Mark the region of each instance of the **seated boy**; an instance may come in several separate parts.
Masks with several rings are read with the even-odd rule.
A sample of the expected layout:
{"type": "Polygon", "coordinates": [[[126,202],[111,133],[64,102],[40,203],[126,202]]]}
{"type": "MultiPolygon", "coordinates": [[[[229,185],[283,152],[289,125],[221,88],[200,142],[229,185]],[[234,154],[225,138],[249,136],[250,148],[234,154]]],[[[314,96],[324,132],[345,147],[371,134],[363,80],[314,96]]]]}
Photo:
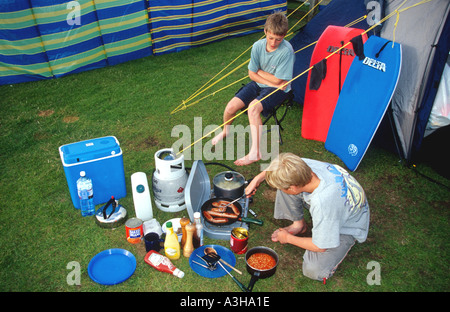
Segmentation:
{"type": "Polygon", "coordinates": [[[297,246],[306,250],[303,259],[303,274],[311,279],[322,280],[330,278],[356,241],[361,243],[366,240],[369,227],[369,206],[364,192],[360,184],[341,167],[327,163],[309,159],[303,159],[291,153],[282,153],[272,161],[268,168],[253,179],[246,189],[247,196],[254,194],[261,183],[266,180],[269,185],[277,189],[274,211],[274,218],[279,219],[287,219],[294,222],[287,227],[278,229],[272,234],[272,240],[283,244],[287,243],[297,246]],[[312,221],[312,237],[295,236],[306,231],[306,224],[303,217],[303,208],[308,208],[312,221]]]}
{"type": "Polygon", "coordinates": [[[266,21],[264,29],[266,37],[258,41],[252,46],[251,57],[248,67],[249,76],[252,81],[239,90],[226,106],[223,116],[223,120],[225,124],[223,131],[212,139],[212,144],[214,145],[227,136],[229,131],[230,119],[234,117],[238,111],[246,107],[250,107],[247,112],[251,129],[252,144],[249,153],[242,158],[235,161],[235,164],[240,166],[247,165],[260,160],[261,156],[259,147],[261,135],[262,122],[260,115],[268,116],[274,107],[285,100],[290,89],[288,82],[292,79],[295,56],[294,51],[290,43],[284,39],[289,27],[287,18],[283,13],[278,12],[269,16],[266,21]]]}

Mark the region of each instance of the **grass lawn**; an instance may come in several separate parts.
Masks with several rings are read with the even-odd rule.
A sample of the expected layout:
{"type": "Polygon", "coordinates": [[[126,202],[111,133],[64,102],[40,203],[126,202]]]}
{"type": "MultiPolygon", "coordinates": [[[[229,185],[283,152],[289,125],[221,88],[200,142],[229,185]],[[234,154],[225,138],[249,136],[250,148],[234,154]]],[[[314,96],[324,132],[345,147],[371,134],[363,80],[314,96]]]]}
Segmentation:
{"type": "MultiPolygon", "coordinates": [[[[153,154],[160,149],[170,147],[178,138],[170,134],[176,125],[185,125],[194,130],[194,117],[201,117],[202,127],[221,124],[224,106],[233,95],[237,87],[228,88],[184,110],[171,114],[172,110],[259,38],[261,33],[223,41],[177,53],[150,57],[56,79],[0,86],[0,204],[0,292],[92,292],[167,292],[238,292],[239,288],[228,275],[217,279],[202,278],[191,270],[187,258],[182,257],[173,263],[187,274],[181,279],[156,271],[144,262],[145,248],[143,243],[134,245],[126,241],[124,226],[114,230],[99,228],[92,217],[82,217],[72,204],[58,150],[61,145],[108,135],[116,135],[122,147],[128,196],[119,201],[134,217],[130,175],[138,171],[146,171],[150,184],[154,163],[153,154]],[[124,248],[134,254],[137,260],[136,271],[129,280],[114,286],[103,286],[92,281],[87,274],[88,263],[97,253],[110,248],[124,248]],[[81,285],[68,285],[67,279],[72,261],[79,262],[81,270],[81,285]]],[[[449,292],[449,190],[426,179],[401,164],[396,154],[371,145],[358,170],[353,174],[366,191],[371,209],[371,225],[368,240],[362,244],[356,244],[333,277],[325,285],[302,276],[302,251],[295,247],[271,242],[270,235],[277,227],[289,225],[287,221],[273,220],[274,191],[264,184],[255,196],[251,207],[265,223],[262,227],[250,225],[250,247],[262,245],[272,248],[278,253],[280,260],[275,276],[256,282],[253,292],[449,292]],[[371,285],[367,281],[373,261],[379,264],[381,285],[371,285]]],[[[344,165],[336,156],[325,150],[323,143],[305,140],[301,136],[302,106],[297,104],[289,112],[284,122],[283,143],[279,148],[280,152],[292,152],[301,156],[344,165]]],[[[161,224],[171,218],[185,216],[187,211],[165,214],[153,205],[154,216],[161,224]]],[[[244,284],[248,284],[250,276],[245,270],[244,256],[237,254],[237,268],[244,271],[244,275],[233,274],[244,284]]],[[[424,164],[418,164],[418,170],[448,186],[448,181],[424,164]]],[[[260,172],[259,163],[236,169],[248,179],[260,172]]],[[[246,75],[245,66],[223,82],[222,86],[246,75]]],[[[229,248],[229,242],[206,238],[206,244],[219,244],[229,248]]],[[[208,166],[210,177],[224,169],[217,166],[208,166]]],[[[235,124],[249,125],[245,114],[236,119],[235,124]]],[[[234,159],[217,160],[233,167],[234,159]]],[[[206,147],[210,137],[198,144],[206,147]]],[[[186,160],[186,167],[192,166],[192,160],[186,160]]],[[[193,156],[192,148],[185,153],[193,156]]]]}

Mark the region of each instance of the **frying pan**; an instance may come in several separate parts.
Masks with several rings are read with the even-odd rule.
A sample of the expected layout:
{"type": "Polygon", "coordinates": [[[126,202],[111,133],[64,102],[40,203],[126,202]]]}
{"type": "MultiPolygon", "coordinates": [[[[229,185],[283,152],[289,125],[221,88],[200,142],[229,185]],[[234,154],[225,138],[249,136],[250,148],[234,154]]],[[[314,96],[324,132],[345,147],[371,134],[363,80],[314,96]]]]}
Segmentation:
{"type": "MultiPolygon", "coordinates": [[[[229,218],[227,222],[223,223],[215,223],[210,221],[206,218],[203,216],[205,220],[206,221],[210,224],[217,226],[229,225],[237,221],[256,224],[257,225],[263,225],[263,221],[258,219],[244,217],[240,217],[242,213],[242,207],[239,202],[235,202],[234,205],[238,208],[239,212],[239,217],[237,218],[229,218]]],[[[202,216],[204,211],[210,211],[212,207],[213,208],[212,204],[213,202],[224,201],[230,202],[234,200],[226,198],[219,197],[215,197],[210,199],[203,203],[202,207],[201,208],[202,216]]],[[[232,209],[231,207],[227,207],[227,213],[233,213],[232,209]]]]}

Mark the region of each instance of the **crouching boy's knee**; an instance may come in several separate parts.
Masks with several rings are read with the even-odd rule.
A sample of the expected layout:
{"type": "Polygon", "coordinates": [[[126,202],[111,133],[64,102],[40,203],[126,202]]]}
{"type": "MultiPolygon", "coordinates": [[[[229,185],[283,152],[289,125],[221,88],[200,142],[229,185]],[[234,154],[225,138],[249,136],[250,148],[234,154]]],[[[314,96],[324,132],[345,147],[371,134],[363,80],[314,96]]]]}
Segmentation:
{"type": "Polygon", "coordinates": [[[324,278],[328,278],[328,274],[324,274],[323,269],[318,263],[310,262],[305,262],[304,260],[302,269],[303,271],[303,275],[311,279],[316,280],[322,281],[323,279],[324,278]]]}

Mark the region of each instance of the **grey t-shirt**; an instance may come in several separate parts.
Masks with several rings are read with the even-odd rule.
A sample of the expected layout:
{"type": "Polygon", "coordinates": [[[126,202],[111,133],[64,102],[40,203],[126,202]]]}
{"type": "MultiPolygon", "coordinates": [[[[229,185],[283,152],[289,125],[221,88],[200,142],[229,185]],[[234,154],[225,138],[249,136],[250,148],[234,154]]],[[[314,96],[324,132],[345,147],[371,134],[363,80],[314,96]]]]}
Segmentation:
{"type": "MultiPolygon", "coordinates": [[[[268,73],[272,74],[279,79],[287,81],[291,80],[293,77],[293,68],[295,60],[295,56],[294,51],[289,41],[283,40],[275,51],[271,52],[267,52],[266,47],[267,39],[261,39],[254,43],[251,52],[251,59],[248,66],[249,70],[256,72],[260,69],[268,73]]],[[[263,84],[257,83],[261,88],[269,86],[263,84]]],[[[289,84],[284,92],[290,92],[290,86],[289,84]]]]}
{"type": "Polygon", "coordinates": [[[360,184],[345,170],[339,166],[319,161],[308,159],[303,159],[317,176],[320,180],[319,186],[311,193],[303,193],[303,200],[308,204],[313,223],[312,236],[313,243],[320,248],[326,249],[338,247],[340,242],[339,237],[340,234],[351,235],[360,243],[365,241],[368,234],[370,214],[369,207],[365,193],[360,184]]]}

